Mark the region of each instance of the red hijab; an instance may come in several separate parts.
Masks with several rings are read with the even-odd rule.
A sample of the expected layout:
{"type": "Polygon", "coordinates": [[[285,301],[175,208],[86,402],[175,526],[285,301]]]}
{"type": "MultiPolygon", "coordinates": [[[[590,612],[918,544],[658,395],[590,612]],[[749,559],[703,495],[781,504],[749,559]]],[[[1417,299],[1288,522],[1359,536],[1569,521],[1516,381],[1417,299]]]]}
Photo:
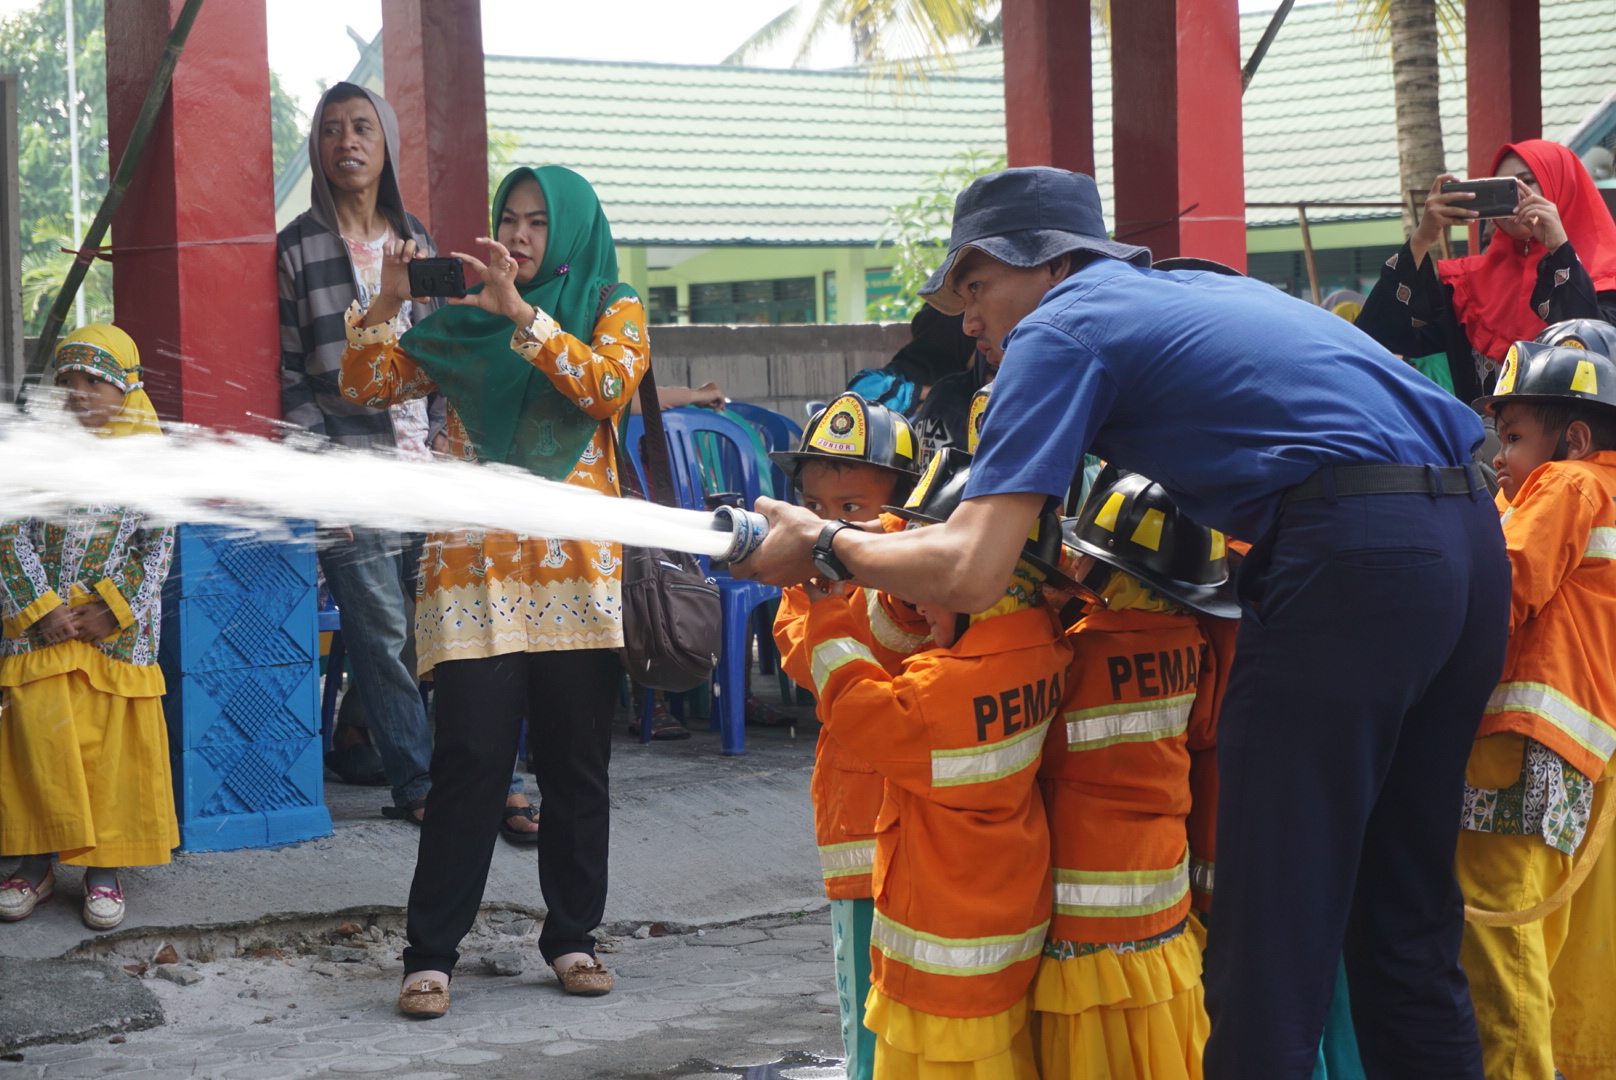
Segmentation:
{"type": "MultiPolygon", "coordinates": [[[[1452,286],[1455,313],[1473,347],[1485,356],[1499,362],[1513,342],[1534,339],[1547,325],[1532,308],[1529,300],[1536,285],[1538,264],[1549,252],[1535,238],[1522,243],[1498,231],[1485,253],[1438,262],[1440,279],[1452,286]]],[[[1584,165],[1571,149],[1552,141],[1536,139],[1503,146],[1495,157],[1492,170],[1495,175],[1505,156],[1516,153],[1534,173],[1544,197],[1557,206],[1567,237],[1593,281],[1596,291],[1616,290],[1616,225],[1584,165]]]]}

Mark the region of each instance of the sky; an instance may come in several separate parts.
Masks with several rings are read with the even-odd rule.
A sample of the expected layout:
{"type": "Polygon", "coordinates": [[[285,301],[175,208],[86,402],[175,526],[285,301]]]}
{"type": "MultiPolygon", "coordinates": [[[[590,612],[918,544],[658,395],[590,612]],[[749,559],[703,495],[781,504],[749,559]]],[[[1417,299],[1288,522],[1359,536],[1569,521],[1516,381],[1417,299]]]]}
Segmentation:
{"type": "MultiPolygon", "coordinates": [[[[482,0],[484,46],[487,53],[600,60],[624,60],[700,64],[717,64],[750,35],[789,6],[790,0],[596,0],[482,0]]],[[[368,41],[381,27],[381,0],[267,0],[269,61],[285,89],[298,98],[306,111],[318,100],[320,81],[335,82],[346,76],[357,61],[357,48],[345,30],[349,26],[368,41]]],[[[831,32],[808,60],[811,67],[841,66],[851,62],[851,48],[842,37],[831,32]]],[[[768,66],[788,66],[794,49],[784,46],[753,61],[768,66]]],[[[35,5],[38,0],[0,0],[0,16],[35,5]]],[[[1241,11],[1273,10],[1278,0],[1240,0],[1241,11]]]]}

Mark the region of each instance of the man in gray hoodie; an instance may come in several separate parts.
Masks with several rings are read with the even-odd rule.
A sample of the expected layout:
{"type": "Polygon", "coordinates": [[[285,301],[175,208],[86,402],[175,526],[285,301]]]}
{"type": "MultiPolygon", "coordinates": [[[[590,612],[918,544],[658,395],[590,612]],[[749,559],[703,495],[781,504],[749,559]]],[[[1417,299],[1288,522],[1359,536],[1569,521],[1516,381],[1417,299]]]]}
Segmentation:
{"type": "MultiPolygon", "coordinates": [[[[433,421],[425,400],[380,412],[343,399],[339,391],[340,359],[347,346],[343,314],[356,300],[363,308],[380,285],[381,255],[390,240],[413,238],[429,255],[436,251],[422,224],[404,209],[394,168],[398,145],[396,116],[384,99],[359,86],[343,82],[326,91],[315,110],[310,138],[311,206],[278,234],[278,253],[283,417],[316,435],[348,447],[396,451],[402,456],[429,457],[433,421]]],[[[418,816],[429,786],[430,734],[414,671],[413,581],[421,538],[395,531],[337,526],[326,530],[319,556],[328,586],[341,610],[343,640],[352,663],[355,683],[397,807],[418,816]]],[[[399,314],[406,326],[430,313],[428,304],[411,304],[399,314]]],[[[442,400],[430,403],[442,430],[442,400]]]]}

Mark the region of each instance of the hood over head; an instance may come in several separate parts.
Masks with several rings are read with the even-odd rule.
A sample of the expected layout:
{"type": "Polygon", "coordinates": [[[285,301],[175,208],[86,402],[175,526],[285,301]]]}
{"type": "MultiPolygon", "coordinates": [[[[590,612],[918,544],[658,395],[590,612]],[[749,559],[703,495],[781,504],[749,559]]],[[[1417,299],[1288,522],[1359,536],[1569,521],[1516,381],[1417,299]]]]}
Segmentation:
{"type": "Polygon", "coordinates": [[[311,182],[310,214],[334,233],[339,232],[334,197],[320,157],[319,134],[325,108],[334,96],[343,101],[360,93],[367,98],[375,109],[383,131],[387,157],[381,174],[378,206],[391,223],[397,237],[406,238],[412,236],[397,176],[400,141],[396,113],[384,98],[363,86],[347,82],[337,82],[324,93],[313,111],[308,142],[311,182]]]}

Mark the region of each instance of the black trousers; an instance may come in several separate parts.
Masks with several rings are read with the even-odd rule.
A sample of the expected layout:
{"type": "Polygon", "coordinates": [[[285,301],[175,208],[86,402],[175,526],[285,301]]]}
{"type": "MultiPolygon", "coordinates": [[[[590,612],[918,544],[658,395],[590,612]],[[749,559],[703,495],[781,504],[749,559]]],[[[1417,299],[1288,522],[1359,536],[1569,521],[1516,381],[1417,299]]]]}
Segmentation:
{"type": "Polygon", "coordinates": [[[603,915],[608,881],[610,732],[622,669],[614,650],[598,649],[514,654],[443,662],[435,666],[436,720],[431,779],[408,906],[405,971],[452,970],[458,958],[457,946],[474,922],[483,895],[524,719],[529,723],[529,750],[540,792],[542,821],[538,842],[539,884],[548,912],[540,936],[540,950],[548,962],[573,951],[594,955],[592,932],[603,915]]]}
{"type": "Polygon", "coordinates": [[[1480,1047],[1466,979],[1457,961],[1462,933],[1462,897],[1453,874],[1465,766],[1486,701],[1501,674],[1510,599],[1510,572],[1494,506],[1483,491],[1476,498],[1381,495],[1295,503],[1245,561],[1238,581],[1244,616],[1218,733],[1219,796],[1216,883],[1204,978],[1212,1027],[1204,1058],[1207,1080],[1304,1080],[1311,1076],[1340,957],[1344,956],[1357,1040],[1369,1080],[1482,1080],[1480,1047]]]}

